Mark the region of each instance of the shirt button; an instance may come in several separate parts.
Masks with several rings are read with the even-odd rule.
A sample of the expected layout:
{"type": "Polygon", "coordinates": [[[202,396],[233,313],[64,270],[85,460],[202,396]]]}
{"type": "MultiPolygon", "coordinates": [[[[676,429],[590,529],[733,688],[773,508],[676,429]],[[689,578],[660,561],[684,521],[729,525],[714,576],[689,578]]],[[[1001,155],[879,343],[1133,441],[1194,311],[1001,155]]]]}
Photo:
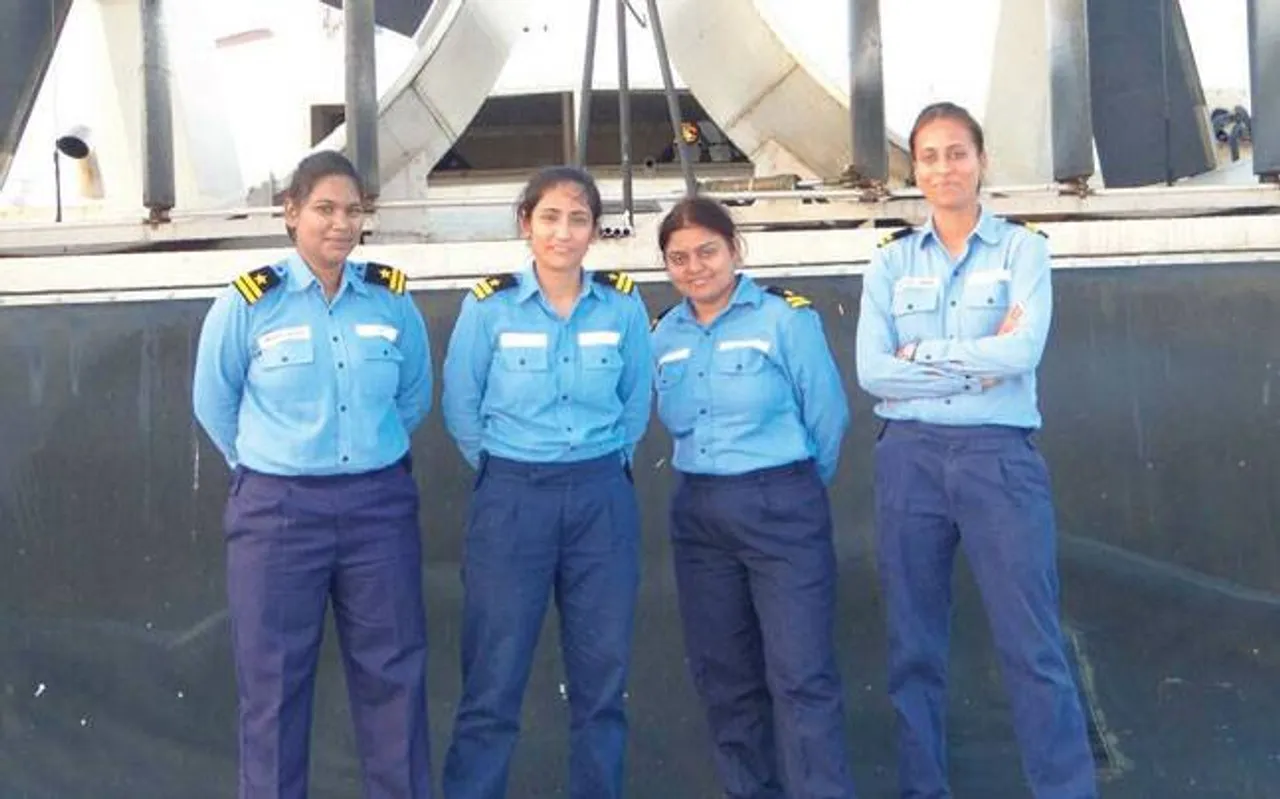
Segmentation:
{"type": "Polygon", "coordinates": [[[990,297],[988,297],[987,302],[989,304],[994,304],[994,298],[990,297]]]}
{"type": "Polygon", "coordinates": [[[912,303],[908,303],[906,307],[909,311],[914,309],[914,304],[912,303]]]}
{"type": "Polygon", "coordinates": [[[952,307],[956,307],[957,306],[957,302],[955,300],[951,300],[950,302],[950,306],[952,307]]]}
{"type": "Polygon", "coordinates": [[[342,370],[345,366],[344,362],[338,362],[337,367],[342,370]]]}
{"type": "Polygon", "coordinates": [[[562,362],[566,364],[570,362],[570,358],[567,356],[562,357],[562,362]]]}
{"type": "Polygon", "coordinates": [[[944,402],[947,405],[951,405],[952,403],[951,399],[945,399],[944,402]]]}
{"type": "Polygon", "coordinates": [[[333,336],[332,337],[332,341],[336,343],[339,341],[339,337],[335,335],[333,336]]]}
{"type": "Polygon", "coordinates": [[[526,362],[524,358],[522,358],[518,360],[518,364],[521,365],[525,365],[526,362]]]}
{"type": "Polygon", "coordinates": [[[700,378],[704,377],[705,372],[699,371],[697,376],[700,378]]]}
{"type": "Polygon", "coordinates": [[[349,457],[345,455],[341,457],[341,461],[344,463],[349,462],[349,457]]]}
{"type": "Polygon", "coordinates": [[[341,405],[339,409],[341,413],[342,412],[346,412],[347,410],[347,406],[345,405],[341,405]]]}
{"type": "Polygon", "coordinates": [[[569,398],[567,394],[563,394],[565,395],[561,395],[561,400],[567,402],[569,398]]]}
{"type": "Polygon", "coordinates": [[[705,409],[700,409],[699,413],[702,415],[706,415],[707,413],[707,409],[703,408],[705,409]]]}
{"type": "Polygon", "coordinates": [[[700,451],[700,453],[705,455],[707,451],[705,448],[701,448],[700,451]]]}
{"type": "Polygon", "coordinates": [[[573,430],[574,429],[570,426],[567,426],[566,429],[567,432],[572,432],[573,430]]]}

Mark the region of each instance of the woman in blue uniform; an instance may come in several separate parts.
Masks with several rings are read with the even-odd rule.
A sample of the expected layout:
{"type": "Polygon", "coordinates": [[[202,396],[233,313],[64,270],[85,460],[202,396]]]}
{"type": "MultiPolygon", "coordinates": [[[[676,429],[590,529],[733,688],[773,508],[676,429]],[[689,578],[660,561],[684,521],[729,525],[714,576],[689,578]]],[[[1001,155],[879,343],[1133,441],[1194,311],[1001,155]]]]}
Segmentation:
{"type": "Polygon", "coordinates": [[[979,188],[986,162],[981,128],[963,108],[942,102],[921,112],[909,137],[915,176],[932,213],[926,225],[892,234],[875,253],[864,282],[857,336],[857,367],[860,385],[880,400],[875,411],[886,422],[875,450],[878,553],[890,637],[889,692],[898,718],[900,786],[903,797],[949,797],[944,728],[953,559],[958,546],[963,547],[985,605],[1011,703],[1026,776],[1036,799],[1082,799],[1096,796],[1094,767],[1083,717],[1059,626],[1054,521],[1048,473],[1030,434],[1040,426],[1035,375],[1051,324],[1050,260],[1045,238],[1024,226],[994,216],[980,205],[979,188]]]}
{"type": "Polygon", "coordinates": [[[554,592],[561,622],[561,640],[571,718],[569,796],[575,799],[610,799],[621,795],[627,726],[624,700],[638,578],[638,512],[629,461],[647,425],[652,392],[647,314],[631,279],[620,272],[593,272],[582,267],[601,214],[601,198],[593,180],[579,168],[557,167],[540,171],[527,185],[518,204],[517,220],[532,257],[516,271],[485,278],[465,298],[449,344],[444,370],[443,409],[447,428],[477,476],[464,540],[463,692],[443,776],[444,794],[451,799],[497,799],[505,795],[510,759],[517,740],[522,699],[549,596],[554,592]]]}
{"type": "Polygon", "coordinates": [[[367,798],[431,796],[424,680],[426,649],[417,489],[408,464],[409,436],[430,409],[431,368],[425,323],[405,289],[405,275],[392,267],[348,261],[362,229],[363,198],[358,174],[341,154],[321,151],[300,162],[285,197],[285,223],[296,250],[281,262],[242,274],[212,305],[200,336],[193,387],[195,415],[234,471],[226,513],[228,601],[239,687],[240,799],[306,798],[313,686],[327,602],[332,601],[347,679],[367,798]]]}
{"type": "Polygon", "coordinates": [[[847,401],[818,316],[807,299],[776,287],[765,287],[737,271],[742,251],[733,221],[722,205],[695,197],[678,203],[660,225],[659,244],[673,285],[685,299],[661,316],[653,333],[660,418],[672,435],[677,483],[671,507],[671,535],[687,653],[694,682],[705,706],[717,766],[726,795],[735,799],[854,797],[847,752],[842,693],[832,642],[837,576],[827,486],[835,475],[841,441],[849,422],[847,401]]]}

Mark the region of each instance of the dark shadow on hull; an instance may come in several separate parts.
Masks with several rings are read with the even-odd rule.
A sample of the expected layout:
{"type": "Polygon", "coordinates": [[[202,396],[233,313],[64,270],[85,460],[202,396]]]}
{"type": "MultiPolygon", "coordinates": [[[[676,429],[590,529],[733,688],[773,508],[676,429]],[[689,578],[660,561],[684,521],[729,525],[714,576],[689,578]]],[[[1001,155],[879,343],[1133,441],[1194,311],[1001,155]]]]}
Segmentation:
{"type": "MultiPolygon", "coordinates": [[[[1064,613],[1095,714],[1100,754],[1110,759],[1104,797],[1264,799],[1280,779],[1273,723],[1280,710],[1275,674],[1280,664],[1280,544],[1274,536],[1277,426],[1271,407],[1272,342],[1280,339],[1274,268],[1263,264],[1062,271],[1056,275],[1057,318],[1040,382],[1047,427],[1040,439],[1053,473],[1059,508],[1064,613]]],[[[215,799],[234,794],[235,692],[226,630],[221,523],[227,469],[191,422],[189,386],[195,339],[207,302],[9,308],[0,313],[0,604],[0,796],[55,797],[215,799]]],[[[853,399],[855,420],[833,496],[842,579],[838,639],[850,715],[850,746],[864,796],[893,793],[892,711],[884,694],[884,630],[872,554],[870,458],[876,423],[854,380],[852,352],[860,283],[855,277],[785,280],[816,300],[853,399]]],[[[644,572],[631,685],[630,796],[693,799],[717,794],[702,716],[685,671],[664,521],[671,476],[668,439],[656,424],[638,451],[636,476],[644,515],[644,572]]],[[[460,535],[471,479],[434,413],[415,438],[416,472],[422,491],[431,646],[429,685],[436,764],[442,761],[459,687],[460,535]]],[[[977,593],[963,568],[958,578],[950,725],[952,775],[956,797],[1025,797],[1005,699],[977,593]]],[[[568,723],[554,617],[548,619],[525,704],[524,735],[512,774],[512,797],[562,793],[568,723]]],[[[312,760],[314,797],[356,796],[359,778],[334,635],[327,635],[319,683],[312,760]]],[[[451,291],[419,294],[439,364],[462,293],[451,291]]],[[[674,299],[666,285],[641,285],[651,310],[674,299]]]]}

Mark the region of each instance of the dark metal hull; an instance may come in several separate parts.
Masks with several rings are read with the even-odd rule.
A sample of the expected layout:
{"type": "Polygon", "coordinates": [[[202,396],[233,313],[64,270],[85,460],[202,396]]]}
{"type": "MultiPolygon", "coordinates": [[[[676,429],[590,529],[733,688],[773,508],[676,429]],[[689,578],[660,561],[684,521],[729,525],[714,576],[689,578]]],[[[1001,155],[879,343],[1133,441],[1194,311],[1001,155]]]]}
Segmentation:
{"type": "MultiPolygon", "coordinates": [[[[1272,264],[1226,264],[1058,271],[1055,327],[1041,373],[1044,451],[1053,471],[1059,518],[1064,614],[1084,681],[1108,797],[1271,797],[1280,778],[1274,719],[1280,716],[1280,540],[1277,531],[1277,415],[1271,405],[1273,375],[1280,400],[1279,289],[1272,264]]],[[[190,418],[190,374],[205,300],[0,309],[0,745],[0,797],[225,798],[235,791],[235,690],[225,618],[221,516],[228,471],[190,418]]],[[[892,712],[884,692],[884,630],[872,554],[871,447],[878,425],[854,380],[853,347],[860,281],[854,276],[786,280],[821,308],[856,414],[833,496],[842,577],[838,639],[850,713],[850,744],[863,796],[887,796],[893,792],[892,712]]],[[[631,685],[630,796],[680,799],[718,795],[702,715],[685,673],[664,515],[671,481],[668,439],[656,423],[638,453],[637,483],[644,511],[644,570],[631,685]]],[[[422,490],[431,649],[429,691],[436,764],[442,763],[459,687],[460,535],[471,479],[434,412],[415,439],[416,473],[422,490]]],[[[957,797],[1024,797],[1008,713],[979,598],[961,568],[954,636],[950,726],[953,783],[957,797]]],[[[568,721],[553,617],[545,631],[526,699],[524,732],[513,772],[511,796],[563,794],[568,721]]],[[[334,635],[329,634],[321,665],[312,760],[314,797],[357,796],[359,777],[334,635]]],[[[419,293],[439,364],[462,292],[419,293]]],[[[666,285],[642,285],[651,310],[674,299],[666,285]]]]}

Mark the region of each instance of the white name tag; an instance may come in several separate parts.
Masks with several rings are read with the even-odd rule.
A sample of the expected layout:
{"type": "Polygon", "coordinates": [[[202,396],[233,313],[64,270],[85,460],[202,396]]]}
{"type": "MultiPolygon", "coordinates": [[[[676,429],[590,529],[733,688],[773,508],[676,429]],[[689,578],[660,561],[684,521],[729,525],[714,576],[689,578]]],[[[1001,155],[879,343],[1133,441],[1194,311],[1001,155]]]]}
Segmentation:
{"type": "Polygon", "coordinates": [[[595,346],[618,346],[621,337],[619,331],[587,331],[578,334],[578,343],[580,347],[595,346]]]}
{"type": "Polygon", "coordinates": [[[258,347],[262,350],[266,350],[287,341],[298,340],[311,340],[311,328],[307,326],[298,326],[296,327],[282,328],[264,334],[258,337],[257,341],[258,347]]]}
{"type": "Polygon", "coordinates": [[[985,286],[1011,281],[1011,271],[1007,270],[992,269],[990,270],[977,271],[968,275],[966,279],[967,285],[976,286],[985,286]]]}
{"type": "Polygon", "coordinates": [[[717,349],[720,351],[729,351],[743,349],[755,349],[763,353],[769,353],[771,349],[771,341],[760,339],[747,339],[745,340],[733,340],[720,342],[717,349]]]}
{"type": "Polygon", "coordinates": [[[939,277],[929,276],[910,276],[899,278],[894,285],[894,290],[898,291],[906,289],[920,288],[925,289],[935,289],[939,287],[940,281],[939,277]]]}
{"type": "Polygon", "coordinates": [[[682,348],[670,351],[661,356],[658,361],[659,366],[688,359],[691,357],[691,348],[682,348]]]}
{"type": "Polygon", "coordinates": [[[355,329],[356,335],[363,338],[382,338],[394,343],[398,337],[398,330],[392,326],[377,324],[356,324],[355,329]]]}
{"type": "Polygon", "coordinates": [[[546,333],[526,332],[504,332],[499,335],[499,347],[504,349],[509,348],[548,348],[548,337],[546,333]]]}

